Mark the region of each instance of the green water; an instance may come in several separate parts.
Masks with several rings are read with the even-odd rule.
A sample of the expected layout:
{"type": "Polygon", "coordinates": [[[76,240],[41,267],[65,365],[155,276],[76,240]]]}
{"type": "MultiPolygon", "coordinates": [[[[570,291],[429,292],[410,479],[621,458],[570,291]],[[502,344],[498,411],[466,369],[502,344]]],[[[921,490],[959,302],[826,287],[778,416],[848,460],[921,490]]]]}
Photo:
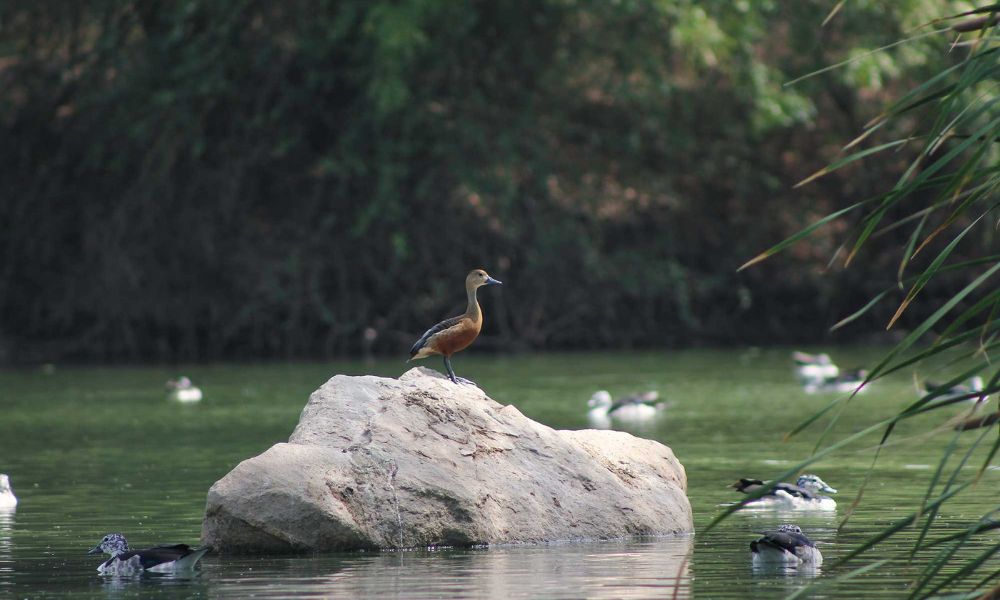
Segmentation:
{"type": "MultiPolygon", "coordinates": [[[[401,362],[235,365],[184,368],[64,368],[0,372],[0,472],[9,473],[20,503],[15,513],[0,513],[0,597],[231,597],[639,598],[780,596],[902,550],[905,542],[886,542],[848,568],[825,568],[816,573],[757,573],[750,568],[748,544],[757,530],[794,519],[817,542],[829,564],[891,520],[907,515],[921,498],[951,431],[922,435],[944,419],[934,414],[899,429],[900,444],[883,452],[862,503],[845,529],[836,531],[872,459],[873,437],[810,468],[839,490],[839,511],[830,514],[784,515],[760,511],[735,514],[716,529],[704,533],[705,524],[738,495],[726,486],[742,476],[771,478],[809,454],[817,435],[805,434],[783,443],[781,436],[836,395],[806,396],[793,380],[787,349],[661,353],[534,355],[505,358],[466,355],[454,361],[458,374],[473,379],[498,402],[515,404],[525,415],[557,428],[586,428],[586,400],[595,389],[606,388],[614,395],[654,388],[672,404],[659,420],[636,433],[669,444],[686,467],[698,534],[678,538],[471,550],[362,553],[263,558],[208,555],[195,576],[104,577],[94,572],[101,559],[84,554],[108,531],[123,531],[136,547],[166,542],[198,543],[206,490],[237,463],[288,437],[310,392],[336,373],[397,376],[408,367],[401,362]],[[206,392],[201,404],[181,405],[164,400],[163,381],[183,371],[206,392]]],[[[849,406],[833,436],[847,435],[914,400],[913,372],[879,382],[849,406]]],[[[819,598],[902,597],[920,569],[897,562],[866,575],[815,591],[819,598]]],[[[994,507],[1000,471],[988,470],[978,486],[945,509],[939,531],[946,532],[994,507]]],[[[860,365],[880,355],[880,350],[833,349],[834,358],[844,366],[860,365]]]]}

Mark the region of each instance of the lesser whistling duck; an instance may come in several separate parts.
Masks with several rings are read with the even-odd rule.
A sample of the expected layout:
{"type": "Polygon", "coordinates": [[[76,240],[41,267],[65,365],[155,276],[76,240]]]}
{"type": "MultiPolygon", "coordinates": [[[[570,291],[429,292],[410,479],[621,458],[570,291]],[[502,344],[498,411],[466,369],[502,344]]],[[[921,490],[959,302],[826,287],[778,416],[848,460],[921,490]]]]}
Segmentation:
{"type": "Polygon", "coordinates": [[[777,530],[757,532],[763,536],[750,543],[753,564],[781,564],[795,566],[805,564],[813,566],[818,566],[822,564],[822,556],[814,542],[804,535],[800,527],[793,524],[784,524],[779,526],[777,530]]]}
{"type": "Polygon", "coordinates": [[[11,509],[17,506],[18,501],[11,488],[8,475],[4,474],[0,474],[0,509],[11,509]]]}
{"type": "Polygon", "coordinates": [[[817,382],[829,379],[836,378],[839,374],[839,369],[837,365],[833,363],[831,358],[827,353],[813,354],[797,351],[792,352],[792,358],[795,365],[795,373],[800,382],[804,385],[810,382],[817,382]]]}
{"type": "MultiPolygon", "coordinates": [[[[829,497],[820,493],[837,493],[837,490],[828,485],[818,476],[811,474],[804,474],[798,478],[795,484],[781,482],[775,485],[769,493],[747,504],[750,508],[774,508],[808,510],[836,510],[836,501],[829,497]]],[[[746,494],[752,493],[767,485],[763,480],[743,478],[731,486],[737,490],[746,494]]]]}
{"type": "Polygon", "coordinates": [[[194,385],[190,379],[184,375],[175,380],[167,380],[166,387],[168,391],[168,399],[184,403],[199,402],[203,396],[201,389],[194,385]]]}
{"type": "Polygon", "coordinates": [[[437,354],[442,355],[450,379],[455,383],[473,383],[468,380],[456,377],[450,361],[451,356],[469,346],[479,335],[483,323],[482,311],[476,297],[478,287],[486,285],[501,285],[503,283],[491,277],[482,269],[474,269],[467,275],[465,285],[468,304],[464,314],[442,321],[426,331],[410,350],[410,357],[407,362],[437,354]]]}
{"type": "Polygon", "coordinates": [[[163,545],[141,550],[131,550],[124,536],[120,533],[108,533],[100,543],[90,550],[88,554],[110,553],[110,558],[98,567],[97,571],[104,574],[125,575],[134,574],[146,571],[163,573],[192,570],[195,565],[211,548],[206,546],[199,549],[192,549],[186,544],[163,545]]]}

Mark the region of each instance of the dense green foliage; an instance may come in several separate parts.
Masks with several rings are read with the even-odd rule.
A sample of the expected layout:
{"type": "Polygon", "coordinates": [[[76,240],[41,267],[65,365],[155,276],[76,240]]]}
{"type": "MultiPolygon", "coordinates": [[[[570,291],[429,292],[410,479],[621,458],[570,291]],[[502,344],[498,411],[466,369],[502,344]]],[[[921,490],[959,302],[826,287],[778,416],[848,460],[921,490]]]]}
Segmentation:
{"type": "MultiPolygon", "coordinates": [[[[916,147],[878,164],[846,168],[799,192],[790,186],[835,157],[892,94],[950,62],[946,38],[928,37],[887,53],[864,54],[940,14],[940,1],[854,2],[821,28],[833,2],[531,0],[455,2],[447,0],[308,0],[280,3],[245,0],[41,0],[0,4],[0,361],[88,358],[198,359],[359,353],[366,328],[375,333],[373,351],[401,354],[423,329],[463,305],[461,285],[466,270],[479,265],[507,283],[501,293],[489,290],[483,346],[518,348],[620,347],[813,340],[896,279],[896,263],[885,253],[908,235],[892,230],[867,244],[867,269],[822,273],[851,221],[826,229],[790,254],[739,274],[735,271],[748,257],[845,202],[873,195],[903,170],[916,147]],[[787,88],[782,82],[854,55],[852,64],[787,88]]],[[[884,325],[893,309],[868,314],[841,334],[841,341],[884,325]]],[[[995,239],[971,235],[954,256],[975,255],[995,239]]],[[[947,295],[967,280],[940,278],[924,294],[947,295]]],[[[916,306],[896,328],[905,328],[924,316],[916,306]]]]}

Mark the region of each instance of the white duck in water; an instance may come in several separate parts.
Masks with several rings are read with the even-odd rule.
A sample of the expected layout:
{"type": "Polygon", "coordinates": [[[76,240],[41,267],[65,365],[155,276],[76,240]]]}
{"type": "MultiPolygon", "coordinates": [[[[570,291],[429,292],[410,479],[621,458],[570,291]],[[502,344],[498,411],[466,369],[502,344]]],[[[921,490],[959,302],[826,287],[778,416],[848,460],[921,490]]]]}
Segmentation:
{"type": "Polygon", "coordinates": [[[805,385],[811,382],[815,383],[837,378],[840,373],[837,365],[833,363],[831,358],[827,353],[811,354],[798,351],[792,352],[792,358],[795,365],[795,374],[801,384],[805,385]]]}
{"type": "Polygon", "coordinates": [[[864,369],[855,369],[850,371],[843,373],[835,377],[805,382],[803,384],[803,389],[807,394],[824,393],[851,393],[855,392],[859,394],[867,392],[868,386],[860,387],[865,381],[868,375],[868,371],[864,369]]]}
{"type": "Polygon", "coordinates": [[[0,509],[14,509],[17,505],[18,501],[11,487],[8,475],[4,474],[0,474],[0,509]]]}
{"type": "Polygon", "coordinates": [[[599,390],[592,395],[588,402],[588,419],[593,426],[600,428],[609,428],[611,419],[634,423],[646,421],[654,417],[666,406],[662,403],[657,402],[659,395],[657,391],[648,391],[627,396],[613,401],[609,392],[605,390],[599,390]]]}
{"type": "Polygon", "coordinates": [[[804,534],[799,526],[792,524],[782,524],[776,530],[759,532],[763,536],[750,543],[753,565],[774,564],[796,566],[805,564],[819,567],[824,559],[814,543],[804,534]]]}
{"type": "MultiPolygon", "coordinates": [[[[774,508],[800,510],[836,510],[836,501],[831,498],[820,493],[837,493],[837,490],[828,485],[818,476],[811,474],[804,474],[798,478],[795,484],[782,482],[775,485],[771,491],[763,496],[746,504],[750,508],[774,508]]],[[[757,479],[742,478],[730,487],[746,494],[750,494],[768,485],[765,481],[757,479]]]]}
{"type": "Polygon", "coordinates": [[[110,553],[111,557],[96,569],[102,574],[129,575],[146,571],[162,573],[192,570],[196,564],[211,548],[206,546],[199,549],[192,549],[186,544],[163,545],[141,550],[131,550],[124,536],[119,533],[108,533],[99,544],[90,550],[88,554],[110,553]]]}
{"type": "Polygon", "coordinates": [[[191,403],[201,401],[203,396],[201,389],[195,386],[189,378],[184,375],[175,380],[168,380],[166,386],[168,393],[168,399],[184,403],[191,403]]]}

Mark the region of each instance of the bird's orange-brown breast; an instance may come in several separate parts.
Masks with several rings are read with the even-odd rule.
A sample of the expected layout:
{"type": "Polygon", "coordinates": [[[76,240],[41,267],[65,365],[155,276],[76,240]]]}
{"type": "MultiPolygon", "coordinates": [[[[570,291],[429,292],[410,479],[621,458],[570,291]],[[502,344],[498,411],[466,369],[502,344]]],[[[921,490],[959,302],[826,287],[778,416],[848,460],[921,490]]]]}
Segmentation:
{"type": "Polygon", "coordinates": [[[445,356],[449,356],[464,349],[472,343],[477,337],[480,331],[481,323],[468,318],[464,318],[456,325],[438,333],[429,340],[428,345],[432,347],[434,351],[445,356]]]}

